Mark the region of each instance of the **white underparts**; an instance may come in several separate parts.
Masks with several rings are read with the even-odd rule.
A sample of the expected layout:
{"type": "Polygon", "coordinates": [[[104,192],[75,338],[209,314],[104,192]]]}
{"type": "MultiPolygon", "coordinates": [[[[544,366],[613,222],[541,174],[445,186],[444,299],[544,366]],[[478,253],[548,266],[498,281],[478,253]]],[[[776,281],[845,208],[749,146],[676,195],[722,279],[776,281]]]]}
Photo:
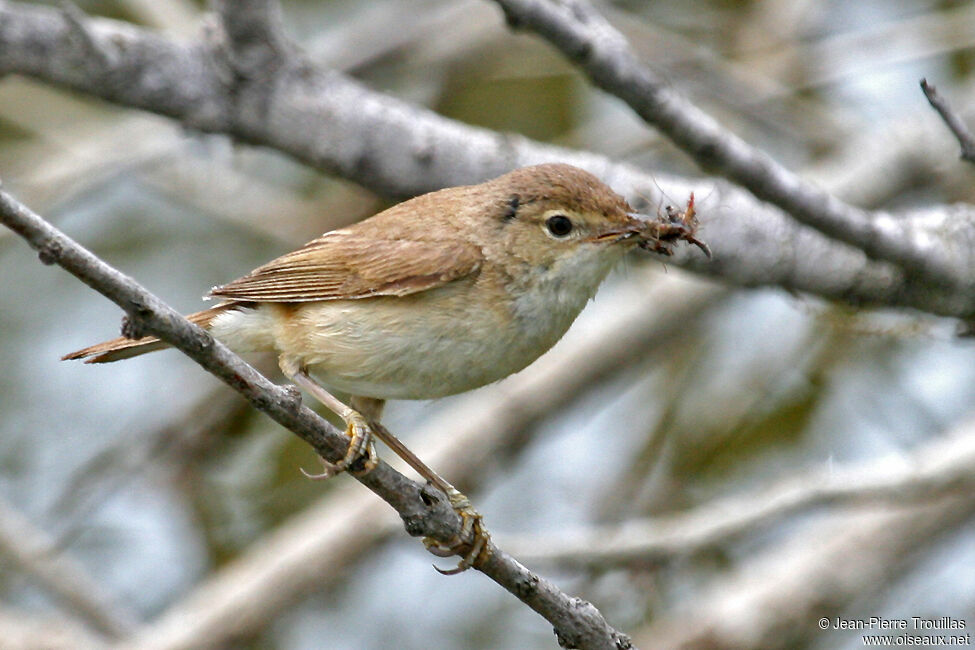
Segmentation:
{"type": "Polygon", "coordinates": [[[209,328],[212,335],[236,352],[246,352],[270,350],[275,350],[275,343],[273,335],[273,324],[271,315],[265,309],[246,307],[242,307],[219,314],[212,320],[209,328]]]}

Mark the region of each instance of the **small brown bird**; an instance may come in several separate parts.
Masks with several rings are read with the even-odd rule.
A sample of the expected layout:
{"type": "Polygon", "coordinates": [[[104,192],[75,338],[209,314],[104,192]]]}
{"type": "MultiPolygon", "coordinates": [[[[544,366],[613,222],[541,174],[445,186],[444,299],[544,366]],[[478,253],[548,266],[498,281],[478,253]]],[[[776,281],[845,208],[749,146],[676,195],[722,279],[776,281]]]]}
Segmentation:
{"type": "MultiPolygon", "coordinates": [[[[478,185],[449,188],[413,198],[349,227],[332,231],[230,283],[209,292],[221,303],[187,317],[236,351],[274,351],[283,373],[343,419],[351,439],[347,456],[337,464],[326,463],[325,477],[348,468],[364,454],[368,471],[376,462],[368,427],[380,434],[379,418],[385,399],[430,399],[467,391],[503,378],[526,367],[560,339],[617,261],[636,244],[668,254],[671,243],[682,238],[705,248],[694,236],[694,225],[671,215],[665,222],[635,215],[626,201],[590,173],[563,163],[522,168],[478,185]],[[322,385],[351,394],[349,406],[334,397],[322,385]]],[[[118,338],[68,354],[65,359],[87,358],[89,363],[112,362],[163,348],[167,344],[148,336],[137,340],[118,338]]],[[[438,486],[452,489],[424,465],[415,466],[416,457],[405,459],[438,486]]],[[[403,446],[393,439],[393,449],[403,456],[403,446]]]]}

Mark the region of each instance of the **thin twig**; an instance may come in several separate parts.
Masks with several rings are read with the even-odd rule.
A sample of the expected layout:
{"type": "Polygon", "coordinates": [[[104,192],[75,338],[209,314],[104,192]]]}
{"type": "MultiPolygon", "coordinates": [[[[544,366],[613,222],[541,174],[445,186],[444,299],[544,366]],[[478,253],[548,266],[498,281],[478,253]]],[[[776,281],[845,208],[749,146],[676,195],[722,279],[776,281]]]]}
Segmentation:
{"type": "Polygon", "coordinates": [[[929,443],[903,458],[883,459],[846,468],[814,472],[771,485],[759,493],[720,499],[685,513],[627,522],[619,526],[594,529],[575,534],[563,531],[557,538],[505,539],[505,545],[533,561],[578,567],[604,567],[667,561],[696,554],[767,526],[785,517],[817,507],[834,506],[923,503],[971,493],[975,487],[975,423],[975,419],[959,427],[953,434],[929,443]]]}
{"type": "Polygon", "coordinates": [[[920,85],[931,106],[937,111],[949,129],[958,141],[961,147],[961,158],[975,164],[975,137],[969,129],[961,117],[950,105],[947,100],[939,94],[935,86],[929,84],[926,79],[921,79],[920,85]]]}
{"type": "Polygon", "coordinates": [[[63,616],[36,615],[25,608],[16,608],[0,607],[0,636],[5,650],[77,650],[82,647],[86,650],[108,650],[112,646],[103,639],[96,636],[75,621],[63,616]]]}
{"type": "MultiPolygon", "coordinates": [[[[347,438],[339,431],[301,403],[300,394],[293,390],[273,384],[205,331],[193,325],[174,310],[133,280],[107,264],[20,203],[5,191],[0,190],[0,221],[19,234],[36,250],[44,264],[57,264],[121,307],[142,332],[156,336],[178,349],[247,398],[254,406],[313,446],[318,453],[335,462],[344,456],[347,438]]],[[[536,575],[492,543],[490,557],[477,568],[552,623],[558,635],[577,648],[626,648],[629,639],[609,626],[595,606],[563,593],[554,584],[536,575]]],[[[448,543],[462,533],[460,518],[440,492],[434,493],[381,462],[375,470],[356,478],[397,510],[410,534],[432,538],[448,543]]]]}
{"type": "Polygon", "coordinates": [[[921,505],[836,513],[822,519],[809,521],[786,540],[780,540],[765,553],[757,554],[715,573],[715,577],[636,634],[638,642],[644,641],[661,650],[673,650],[689,648],[791,650],[802,644],[797,639],[823,640],[823,647],[842,647],[823,635],[822,618],[834,624],[836,616],[846,618],[851,603],[883,603],[887,598],[869,599],[870,594],[884,593],[889,599],[891,583],[910,569],[928,566],[922,560],[942,535],[963,525],[975,512],[975,503],[968,494],[921,505]]]}

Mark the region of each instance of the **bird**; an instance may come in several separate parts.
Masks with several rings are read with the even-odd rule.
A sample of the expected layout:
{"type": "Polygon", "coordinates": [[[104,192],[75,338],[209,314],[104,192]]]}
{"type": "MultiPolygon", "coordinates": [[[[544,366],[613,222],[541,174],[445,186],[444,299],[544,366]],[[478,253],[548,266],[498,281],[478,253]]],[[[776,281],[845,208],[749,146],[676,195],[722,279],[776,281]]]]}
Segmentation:
{"type": "MultiPolygon", "coordinates": [[[[212,288],[207,297],[220,302],[186,317],[236,352],[275,352],[283,374],[344,420],[350,443],[344,459],[326,462],[321,479],[348,469],[368,473],[378,461],[371,435],[376,432],[400,456],[413,455],[379,423],[386,399],[425,400],[464,392],[498,381],[528,366],[561,338],[617,262],[636,245],[669,255],[673,243],[682,239],[709,250],[695,235],[697,224],[692,197],[685,212],[669,208],[665,217],[654,219],[636,213],[623,198],[590,172],[561,162],[523,167],[482,183],[439,190],[408,199],[356,224],[331,231],[229,283],[212,288]],[[334,396],[333,390],[350,395],[347,403],[334,396]]],[[[117,338],[66,354],[63,359],[85,359],[89,363],[113,362],[168,347],[154,336],[135,339],[117,338]]],[[[415,457],[406,459],[425,478],[447,492],[456,505],[470,502],[415,457]]],[[[466,520],[480,520],[465,510],[466,520]]]]}

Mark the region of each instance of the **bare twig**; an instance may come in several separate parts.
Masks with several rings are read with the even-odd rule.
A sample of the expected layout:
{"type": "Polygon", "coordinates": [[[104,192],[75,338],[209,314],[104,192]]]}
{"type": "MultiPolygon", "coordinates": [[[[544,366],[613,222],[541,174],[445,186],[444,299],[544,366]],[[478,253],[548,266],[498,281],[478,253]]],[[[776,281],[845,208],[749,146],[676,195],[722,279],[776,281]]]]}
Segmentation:
{"type": "Polygon", "coordinates": [[[45,589],[66,605],[68,611],[75,613],[100,633],[110,638],[118,638],[126,635],[134,629],[137,619],[134,613],[128,611],[122,603],[113,602],[83,568],[60,550],[44,531],[40,530],[8,504],[0,500],[0,553],[5,559],[40,583],[45,589]]]}
{"type": "MultiPolygon", "coordinates": [[[[174,310],[134,281],[105,263],[17,201],[5,191],[0,191],[0,221],[23,237],[39,254],[43,263],[57,264],[117,304],[129,314],[129,322],[142,332],[157,336],[178,349],[240,393],[257,408],[313,446],[319,454],[331,460],[343,457],[347,441],[345,436],[301,403],[299,392],[272,383],[204,331],[190,323],[174,310]]],[[[594,606],[562,592],[555,585],[535,574],[492,543],[490,558],[477,568],[552,623],[560,637],[579,648],[623,648],[628,642],[625,636],[612,629],[594,606]]],[[[399,512],[410,535],[428,537],[447,542],[461,533],[461,520],[442,493],[429,490],[380,462],[376,469],[358,479],[399,512]]]]}
{"type": "Polygon", "coordinates": [[[888,20],[866,21],[847,30],[831,30],[811,38],[790,34],[783,37],[773,31],[765,47],[759,45],[744,53],[738,63],[758,72],[792,81],[791,93],[798,89],[821,88],[865,75],[882,68],[928,60],[936,56],[967,49],[975,45],[975,6],[967,3],[897,16],[891,15],[888,20]],[[766,47],[771,42],[779,43],[780,47],[766,47]]]}
{"type": "Polygon", "coordinates": [[[63,616],[35,616],[26,611],[7,609],[0,609],[0,637],[3,641],[3,650],[77,650],[81,648],[88,650],[101,650],[111,647],[104,640],[96,637],[77,622],[63,616]]]}
{"type": "Polygon", "coordinates": [[[823,640],[823,647],[839,647],[829,640],[817,620],[838,616],[851,601],[882,590],[892,579],[908,570],[933,540],[971,517],[975,504],[968,494],[920,506],[907,506],[837,514],[809,523],[771,551],[749,558],[693,593],[692,597],[664,614],[635,636],[661,650],[696,648],[719,650],[787,650],[798,646],[797,639],[823,640]]]}
{"type": "Polygon", "coordinates": [[[706,169],[712,169],[745,187],[757,197],[779,206],[800,221],[835,239],[857,247],[876,259],[889,261],[933,281],[967,285],[969,279],[961,275],[951,259],[941,254],[923,237],[909,237],[882,215],[875,215],[848,205],[804,181],[777,163],[769,156],[727,130],[677,92],[640,61],[624,37],[585,0],[494,0],[501,6],[511,26],[530,28],[548,40],[568,58],[581,67],[595,84],[622,99],[647,122],[654,125],[706,169]]]}
{"type": "MultiPolygon", "coordinates": [[[[59,12],[43,7],[9,2],[0,4],[0,71],[21,73],[107,100],[168,116],[193,129],[224,134],[275,148],[309,164],[353,180],[388,196],[403,197],[447,186],[477,182],[522,165],[559,160],[591,170],[629,198],[635,206],[652,207],[662,201],[660,186],[672,197],[686,197],[692,190],[698,193],[703,232],[716,253],[713,263],[703,264],[693,256],[678,256],[674,261],[746,286],[774,285],[862,305],[908,306],[938,314],[965,317],[975,312],[975,291],[921,282],[889,264],[873,262],[856,249],[838,243],[786,217],[782,212],[731,185],[693,182],[645,172],[592,153],[556,147],[461,124],[392,97],[372,91],[338,73],[319,70],[293,52],[273,84],[227,74],[227,45],[216,28],[212,46],[185,45],[124,23],[91,17],[85,21],[93,38],[119,44],[126,53],[109,69],[95,69],[94,61],[75,66],[76,49],[59,36],[67,28],[59,12]],[[237,110],[242,102],[254,110],[237,110]]],[[[975,210],[962,204],[914,211],[885,221],[891,233],[900,232],[908,240],[925,239],[956,262],[958,273],[975,279],[975,210]]]]}
{"type": "Polygon", "coordinates": [[[950,105],[947,100],[938,93],[936,87],[928,83],[927,79],[921,79],[920,84],[921,88],[932,107],[937,111],[949,129],[958,141],[961,147],[961,158],[975,164],[975,137],[960,116],[950,105]]]}
{"type": "Polygon", "coordinates": [[[946,438],[929,443],[905,458],[887,459],[843,469],[818,472],[774,484],[757,494],[737,496],[714,501],[686,513],[627,522],[620,526],[592,529],[575,535],[563,532],[555,539],[506,539],[504,545],[530,560],[573,566],[613,566],[662,561],[695,554],[756,530],[795,513],[821,506],[895,504],[923,502],[971,493],[975,485],[975,421],[970,421],[946,438]]]}

